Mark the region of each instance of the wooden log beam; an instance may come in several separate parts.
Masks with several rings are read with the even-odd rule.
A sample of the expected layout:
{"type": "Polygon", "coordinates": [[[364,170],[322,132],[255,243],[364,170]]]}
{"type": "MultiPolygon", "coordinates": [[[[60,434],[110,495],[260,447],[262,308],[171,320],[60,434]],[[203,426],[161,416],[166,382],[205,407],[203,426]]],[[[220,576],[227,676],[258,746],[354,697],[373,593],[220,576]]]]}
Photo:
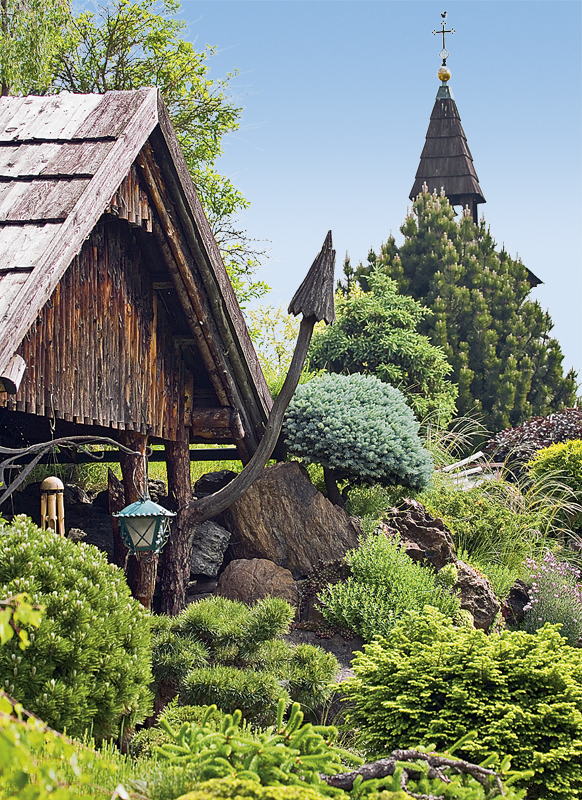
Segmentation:
{"type": "MultiPolygon", "coordinates": [[[[244,414],[244,404],[235,381],[229,370],[219,343],[220,338],[206,299],[202,291],[194,279],[194,264],[182,242],[182,234],[174,221],[175,211],[171,216],[172,204],[163,187],[163,181],[153,157],[150,146],[146,145],[138,156],[137,161],[159,218],[159,222],[167,243],[164,254],[169,249],[173,257],[168,263],[171,275],[176,284],[176,289],[185,311],[191,306],[195,313],[187,315],[189,326],[199,345],[204,341],[201,351],[206,366],[221,404],[233,406],[244,414]],[[219,391],[228,396],[228,401],[224,403],[219,391]],[[208,360],[204,351],[209,352],[212,358],[208,360]],[[218,391],[217,375],[221,381],[218,391]],[[191,316],[196,316],[197,326],[191,316]]],[[[244,439],[236,442],[243,458],[250,454],[246,439],[249,439],[252,447],[257,443],[252,426],[247,426],[244,439]]]]}
{"type": "MultiPolygon", "coordinates": [[[[120,462],[122,472],[126,506],[137,501],[144,495],[146,477],[145,472],[145,459],[140,456],[145,453],[147,445],[147,436],[134,431],[124,431],[119,433],[120,440],[124,445],[140,455],[132,455],[125,453],[120,453],[120,462]]],[[[138,556],[130,554],[126,563],[126,575],[132,594],[146,609],[151,610],[156,583],[159,555],[154,553],[143,553],[138,556]]]]}
{"type": "Polygon", "coordinates": [[[171,615],[179,614],[186,605],[186,590],[191,568],[194,527],[189,520],[187,510],[192,497],[189,450],[188,441],[165,441],[166,458],[169,496],[175,503],[178,510],[176,518],[172,521],[172,528],[170,537],[160,556],[162,601],[162,612],[171,615]]]}

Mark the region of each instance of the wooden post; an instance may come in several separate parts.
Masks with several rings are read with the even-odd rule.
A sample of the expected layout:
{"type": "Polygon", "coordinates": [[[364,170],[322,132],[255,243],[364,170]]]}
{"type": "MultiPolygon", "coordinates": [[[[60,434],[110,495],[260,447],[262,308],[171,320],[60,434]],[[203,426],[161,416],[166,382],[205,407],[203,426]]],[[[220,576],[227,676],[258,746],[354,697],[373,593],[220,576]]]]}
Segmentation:
{"type": "MultiPolygon", "coordinates": [[[[127,561],[126,576],[133,596],[147,609],[151,609],[156,583],[158,563],[158,554],[144,553],[139,556],[130,555],[127,561]]],[[[120,462],[123,479],[126,506],[140,499],[145,486],[144,459],[140,456],[129,455],[120,450],[120,462]]],[[[134,431],[124,431],[119,433],[119,438],[121,443],[132,450],[144,455],[147,444],[147,436],[134,431]]]]}
{"type": "Polygon", "coordinates": [[[169,496],[177,505],[177,515],[172,524],[171,535],[161,554],[162,604],[162,612],[171,615],[179,614],[186,605],[186,591],[190,573],[192,553],[192,543],[195,526],[189,521],[190,515],[188,507],[192,499],[192,493],[190,469],[189,444],[187,438],[177,441],[165,441],[165,445],[169,496]]]}
{"type": "Polygon", "coordinates": [[[125,494],[123,484],[109,467],[108,472],[108,501],[109,513],[111,516],[113,535],[113,560],[116,565],[122,569],[125,568],[126,561],[128,554],[128,549],[121,537],[120,532],[120,526],[118,521],[112,514],[118,514],[125,506],[125,494]]]}

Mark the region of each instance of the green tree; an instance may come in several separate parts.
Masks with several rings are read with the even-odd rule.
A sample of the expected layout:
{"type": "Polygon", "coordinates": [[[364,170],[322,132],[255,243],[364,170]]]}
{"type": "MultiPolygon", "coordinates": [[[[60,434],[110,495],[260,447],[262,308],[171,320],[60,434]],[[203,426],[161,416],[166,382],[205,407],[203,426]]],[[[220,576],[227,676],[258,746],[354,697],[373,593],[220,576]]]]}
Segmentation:
{"type": "Polygon", "coordinates": [[[46,94],[65,90],[77,93],[104,93],[111,90],[127,90],[150,86],[158,87],[166,105],[202,203],[240,301],[244,303],[269,291],[265,283],[253,280],[253,273],[263,252],[237,225],[236,216],[250,204],[228,178],[219,174],[214,165],[222,150],[222,137],[238,129],[242,109],[233,97],[231,87],[232,73],[221,79],[210,79],[209,60],[217,48],[207,46],[199,53],[184,37],[186,22],[175,17],[181,7],[177,0],[114,0],[92,12],[71,13],[68,0],[1,0],[8,5],[3,17],[4,30],[0,45],[4,94],[46,94]]]}
{"type": "Polygon", "coordinates": [[[9,94],[44,94],[50,89],[54,76],[54,61],[67,46],[68,41],[67,30],[70,19],[69,0],[0,0],[0,63],[1,93],[3,97],[9,94]]]}
{"type": "Polygon", "coordinates": [[[338,292],[336,299],[336,323],[315,333],[310,351],[310,367],[335,373],[350,374],[357,373],[372,374],[402,391],[415,414],[421,419],[429,416],[441,426],[446,426],[455,413],[456,387],[446,378],[452,370],[443,351],[417,332],[426,311],[413,298],[399,293],[396,283],[379,270],[373,270],[365,278],[366,292],[356,282],[346,293],[338,292]]]}
{"type": "Polygon", "coordinates": [[[519,259],[512,259],[504,248],[498,249],[484,221],[476,226],[468,215],[457,218],[446,197],[426,192],[419,194],[401,229],[406,241],[398,249],[392,236],[378,254],[370,253],[367,266],[359,265],[354,274],[365,290],[372,268],[378,268],[396,281],[401,292],[409,295],[431,309],[420,327],[433,344],[443,348],[453,369],[452,380],[457,383],[459,393],[457,409],[460,416],[479,415],[486,426],[495,431],[574,404],[577,376],[572,369],[564,376],[562,368],[563,356],[558,342],[550,334],[553,324],[549,314],[529,298],[531,290],[528,271],[519,259]]]}

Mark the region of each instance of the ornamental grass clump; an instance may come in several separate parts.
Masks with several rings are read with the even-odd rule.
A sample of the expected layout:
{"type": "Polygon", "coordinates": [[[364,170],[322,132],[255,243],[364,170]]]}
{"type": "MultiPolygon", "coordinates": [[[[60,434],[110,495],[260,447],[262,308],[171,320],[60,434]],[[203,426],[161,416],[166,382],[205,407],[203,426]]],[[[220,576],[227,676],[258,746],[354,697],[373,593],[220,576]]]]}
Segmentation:
{"type": "Polygon", "coordinates": [[[26,592],[33,604],[43,607],[39,628],[29,632],[30,645],[21,651],[15,636],[0,649],[0,686],[49,725],[72,736],[81,737],[88,730],[97,741],[119,735],[121,726],[129,727],[143,720],[150,711],[152,698],[148,687],[152,683],[149,614],[131,595],[122,571],[107,562],[106,556],[93,546],[74,543],[50,531],[42,531],[22,514],[11,523],[0,521],[0,596],[7,597],[26,592]]]}
{"type": "Polygon", "coordinates": [[[552,553],[548,551],[540,562],[530,559],[526,559],[526,566],[530,574],[528,582],[530,602],[524,607],[525,616],[524,626],[527,631],[534,632],[548,623],[561,625],[561,633],[571,646],[576,646],[582,634],[582,586],[579,582],[580,578],[580,570],[568,563],[560,560],[552,553]]]}

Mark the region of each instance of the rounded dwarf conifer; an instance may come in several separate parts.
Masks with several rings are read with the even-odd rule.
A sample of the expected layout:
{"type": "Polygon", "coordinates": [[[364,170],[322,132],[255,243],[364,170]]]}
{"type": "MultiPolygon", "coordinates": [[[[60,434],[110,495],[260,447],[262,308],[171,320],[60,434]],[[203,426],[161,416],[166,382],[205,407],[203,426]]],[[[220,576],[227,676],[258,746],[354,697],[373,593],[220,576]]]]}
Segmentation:
{"type": "Polygon", "coordinates": [[[150,710],[152,697],[148,687],[152,681],[149,614],[132,598],[122,571],[107,562],[106,556],[94,546],[74,543],[49,531],[42,531],[22,514],[11,523],[0,522],[0,597],[24,592],[43,608],[40,626],[29,632],[30,645],[21,651],[16,636],[0,649],[0,686],[28,710],[37,714],[51,727],[75,737],[82,736],[86,730],[98,741],[118,734],[122,723],[126,728],[142,721],[150,710]]]}
{"type": "Polygon", "coordinates": [[[401,391],[372,376],[327,374],[319,377],[299,387],[288,408],[284,426],[285,443],[290,453],[299,456],[308,463],[320,463],[327,472],[326,485],[330,493],[329,475],[335,480],[347,479],[350,484],[366,484],[401,485],[420,490],[428,485],[433,471],[433,463],[430,453],[424,449],[418,436],[419,426],[401,391]]]}

